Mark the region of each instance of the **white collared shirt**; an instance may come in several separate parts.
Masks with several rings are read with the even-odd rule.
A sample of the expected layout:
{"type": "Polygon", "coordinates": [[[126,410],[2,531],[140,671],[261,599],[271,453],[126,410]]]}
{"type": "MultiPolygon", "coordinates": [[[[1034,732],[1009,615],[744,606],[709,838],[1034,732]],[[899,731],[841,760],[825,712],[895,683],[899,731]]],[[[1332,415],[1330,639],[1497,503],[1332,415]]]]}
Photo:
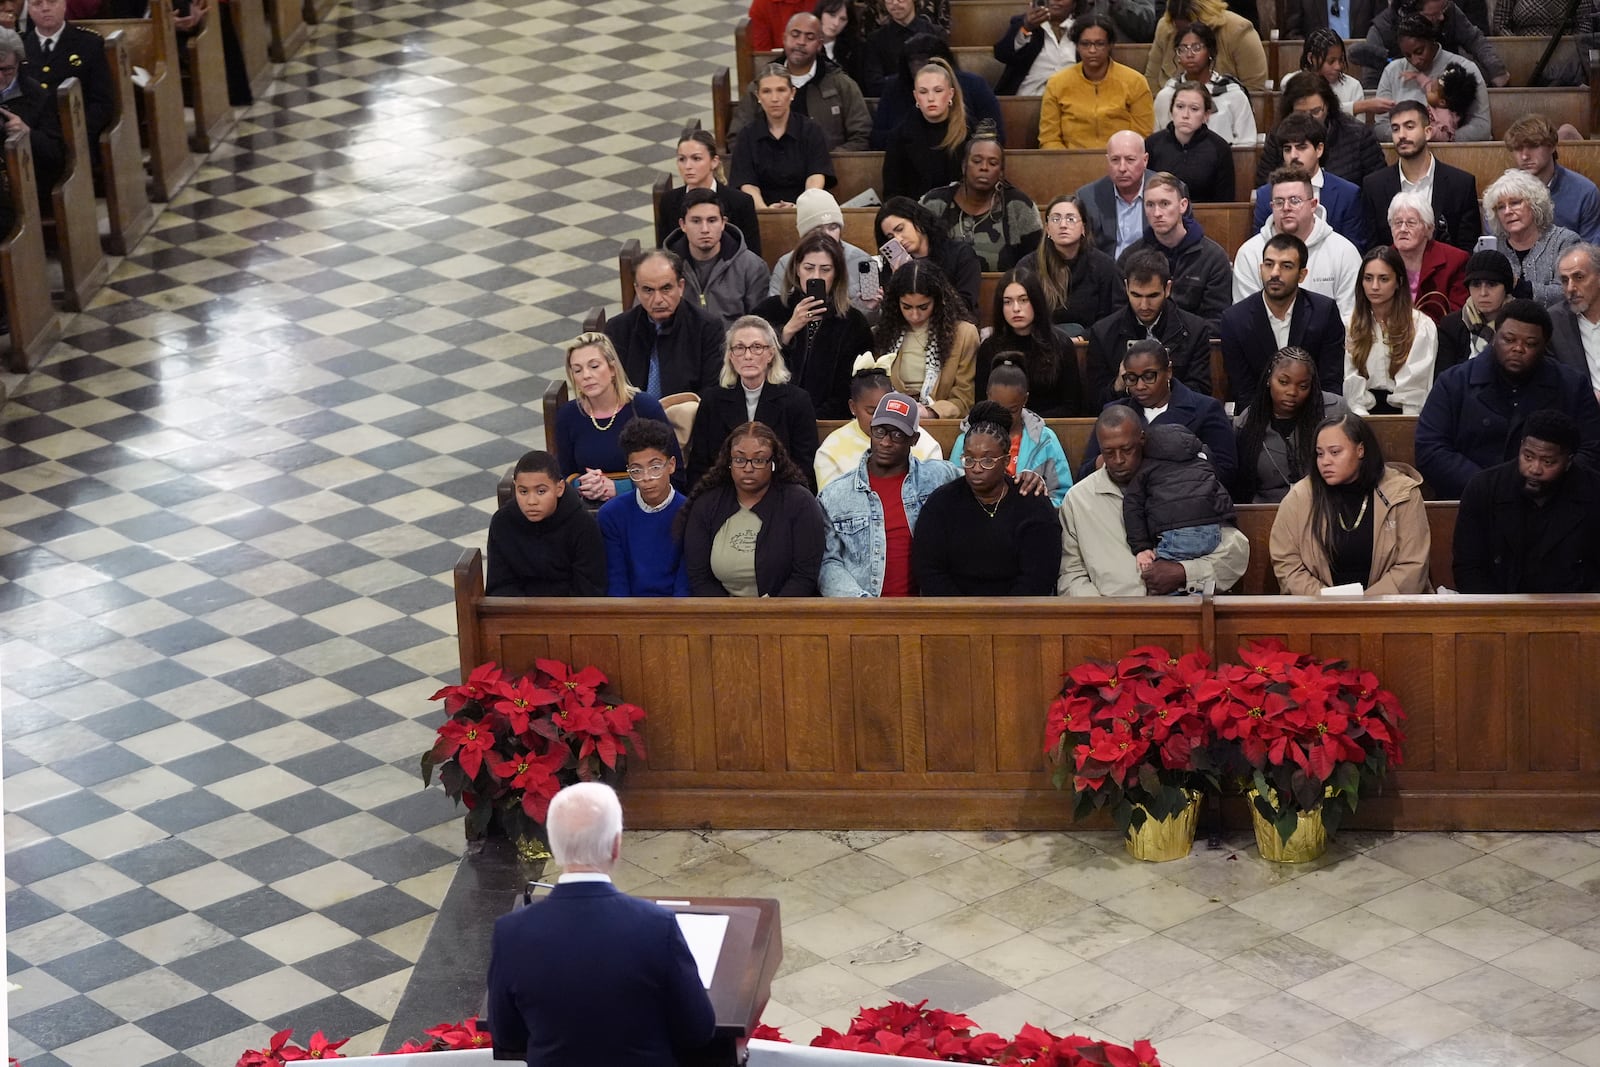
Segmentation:
{"type": "Polygon", "coordinates": [[[1430,160],[1427,171],[1417,182],[1407,181],[1403,167],[1400,168],[1400,183],[1402,192],[1415,192],[1431,203],[1432,199],[1432,189],[1437,159],[1430,151],[1430,160]]]}
{"type": "Polygon", "coordinates": [[[671,505],[677,494],[676,488],[670,490],[668,495],[660,505],[650,506],[644,501],[642,493],[635,490],[634,495],[641,510],[648,514],[658,513],[671,505]]]}
{"type": "Polygon", "coordinates": [[[1294,305],[1290,305],[1289,311],[1281,320],[1275,315],[1263,296],[1263,302],[1278,350],[1287,347],[1289,343],[1289,336],[1293,313],[1294,305]]]}
{"type": "Polygon", "coordinates": [[[587,883],[594,883],[601,882],[609,884],[613,881],[610,875],[599,872],[573,872],[571,873],[563,873],[558,879],[558,884],[587,883]]]}
{"type": "Polygon", "coordinates": [[[1156,407],[1144,407],[1143,412],[1147,425],[1153,422],[1167,411],[1170,406],[1170,400],[1169,403],[1156,407]]]}
{"type": "MultiPolygon", "coordinates": [[[[1070,17],[1063,25],[1059,37],[1055,31],[1053,24],[1048,20],[1032,31],[1043,35],[1043,47],[1017,89],[1017,96],[1042,96],[1045,84],[1056,73],[1077,61],[1076,48],[1068,37],[1074,20],[1070,17]]],[[[1025,40],[1019,31],[1017,45],[1019,49],[1025,40]]]]}
{"type": "Polygon", "coordinates": [[[1577,320],[1592,389],[1600,390],[1600,324],[1591,323],[1586,315],[1577,315],[1577,320]]]}

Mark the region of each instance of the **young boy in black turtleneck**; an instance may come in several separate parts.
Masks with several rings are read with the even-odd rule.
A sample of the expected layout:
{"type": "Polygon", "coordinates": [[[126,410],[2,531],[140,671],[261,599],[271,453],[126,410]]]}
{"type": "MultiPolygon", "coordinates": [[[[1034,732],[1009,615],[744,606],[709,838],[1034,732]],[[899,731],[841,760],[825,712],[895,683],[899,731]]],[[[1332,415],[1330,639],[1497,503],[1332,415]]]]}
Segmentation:
{"type": "Polygon", "coordinates": [[[595,517],[586,509],[578,493],[568,494],[557,460],[546,451],[529,451],[518,461],[514,473],[514,500],[498,510],[490,522],[486,595],[525,597],[605,596],[607,579],[603,540],[595,517]]]}

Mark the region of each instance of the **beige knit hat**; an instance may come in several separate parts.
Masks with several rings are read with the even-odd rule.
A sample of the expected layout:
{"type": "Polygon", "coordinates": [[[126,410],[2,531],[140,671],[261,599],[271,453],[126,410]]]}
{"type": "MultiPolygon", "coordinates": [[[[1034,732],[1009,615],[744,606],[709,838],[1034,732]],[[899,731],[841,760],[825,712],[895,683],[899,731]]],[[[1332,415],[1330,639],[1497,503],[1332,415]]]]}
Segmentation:
{"type": "Polygon", "coordinates": [[[798,236],[803,236],[816,227],[829,224],[843,225],[842,212],[835,198],[824,189],[807,189],[800,194],[796,201],[796,224],[798,236]]]}

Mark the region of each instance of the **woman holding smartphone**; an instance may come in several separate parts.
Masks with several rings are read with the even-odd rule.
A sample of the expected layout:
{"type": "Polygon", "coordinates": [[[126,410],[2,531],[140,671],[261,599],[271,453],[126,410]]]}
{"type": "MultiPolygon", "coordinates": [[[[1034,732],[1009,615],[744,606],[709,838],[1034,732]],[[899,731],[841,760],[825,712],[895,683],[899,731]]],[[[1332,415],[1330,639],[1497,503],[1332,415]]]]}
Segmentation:
{"type": "MultiPolygon", "coordinates": [[[[887,261],[885,275],[914,260],[924,260],[938,267],[947,284],[954,289],[959,298],[957,313],[969,322],[976,323],[982,267],[973,248],[968,242],[952,239],[936,215],[927,207],[908,197],[890,197],[876,214],[876,225],[884,245],[880,250],[887,261]]],[[[888,280],[881,279],[886,289],[888,280]]]]}
{"type": "Polygon", "coordinates": [[[819,419],[848,418],[851,368],[856,357],[872,348],[872,332],[864,315],[849,303],[849,281],[841,245],[820,227],[802,237],[786,265],[782,287],[789,297],[770,296],[752,311],[777,330],[783,359],[790,368],[793,383],[808,393],[819,419]]]}

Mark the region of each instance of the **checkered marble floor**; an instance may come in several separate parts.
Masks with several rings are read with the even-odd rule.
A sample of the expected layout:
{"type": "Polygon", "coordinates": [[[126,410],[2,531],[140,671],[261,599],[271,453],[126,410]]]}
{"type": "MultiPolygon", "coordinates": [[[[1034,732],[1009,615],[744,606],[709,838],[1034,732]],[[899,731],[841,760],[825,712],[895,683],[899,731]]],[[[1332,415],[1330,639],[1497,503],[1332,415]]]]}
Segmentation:
{"type": "Polygon", "coordinates": [[[705,113],[710,73],[729,62],[733,4],[358,0],[342,5],[212,157],[38,371],[4,380],[12,398],[0,412],[0,693],[3,708],[10,1052],[30,1067],[226,1066],[282,1026],[354,1036],[347,1053],[377,1049],[462,855],[459,817],[439,791],[423,792],[415,761],[432,734],[430,694],[457,664],[449,572],[463,547],[480,545],[493,504],[495,473],[542,438],[538,399],[585,310],[615,298],[618,240],[649,233],[648,186],[670,162],[676,130],[705,113]]]}
{"type": "MultiPolygon", "coordinates": [[[[540,439],[538,397],[586,309],[615,301],[618,241],[648,234],[648,185],[667,167],[676,130],[706,113],[708,76],[731,59],[727,33],[741,2],[353,2],[340,7],[203,169],[39,371],[12,379],[0,420],[0,697],[3,710],[9,1052],[30,1067],[223,1067],[283,1026],[354,1036],[347,1053],[378,1049],[460,865],[459,820],[440,793],[421,791],[414,760],[432,736],[430,691],[456,670],[448,572],[462,547],[482,544],[498,469],[540,439]]],[[[1600,836],[1350,838],[1318,871],[1266,870],[1246,852],[1204,853],[1174,866],[1133,865],[1102,835],[630,834],[621,881],[632,889],[777,895],[784,901],[787,962],[768,1018],[802,1039],[885,993],[971,1010],[986,1027],[1075,1024],[1122,1037],[1155,1035],[1176,1067],[1260,1064],[1600,1065],[1600,836]]]]}

